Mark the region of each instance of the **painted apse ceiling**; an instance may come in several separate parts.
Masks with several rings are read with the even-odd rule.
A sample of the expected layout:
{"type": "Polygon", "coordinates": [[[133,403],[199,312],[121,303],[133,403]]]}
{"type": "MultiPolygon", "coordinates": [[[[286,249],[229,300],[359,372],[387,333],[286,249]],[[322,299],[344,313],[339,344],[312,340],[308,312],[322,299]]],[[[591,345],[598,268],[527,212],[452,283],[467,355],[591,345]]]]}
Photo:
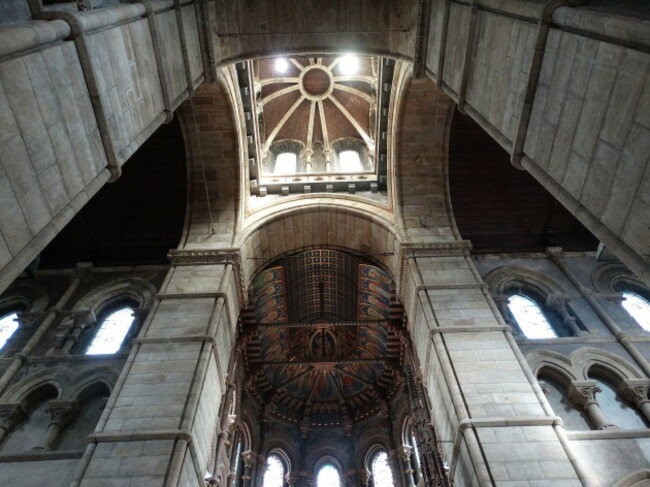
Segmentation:
{"type": "Polygon", "coordinates": [[[374,415],[395,392],[402,349],[398,329],[401,325],[401,314],[391,303],[392,279],[383,270],[359,257],[334,250],[316,249],[289,256],[269,264],[254,280],[250,290],[253,306],[248,319],[243,322],[244,347],[249,376],[248,390],[275,417],[306,427],[344,427],[374,415]]]}

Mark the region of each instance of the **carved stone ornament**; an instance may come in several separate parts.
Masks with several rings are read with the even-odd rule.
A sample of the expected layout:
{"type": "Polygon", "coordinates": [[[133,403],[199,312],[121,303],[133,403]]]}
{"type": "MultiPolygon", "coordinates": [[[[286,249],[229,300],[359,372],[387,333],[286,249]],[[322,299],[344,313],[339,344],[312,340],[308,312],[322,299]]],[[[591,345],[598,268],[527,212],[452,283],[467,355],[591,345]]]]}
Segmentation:
{"type": "Polygon", "coordinates": [[[365,469],[358,471],[357,476],[362,486],[367,487],[369,484],[372,476],[370,472],[369,472],[365,469]]]}
{"type": "Polygon", "coordinates": [[[254,465],[257,460],[257,454],[250,450],[242,453],[241,452],[241,456],[243,461],[246,468],[250,468],[254,465]]]}
{"type": "Polygon", "coordinates": [[[412,454],[413,448],[410,446],[405,445],[398,449],[397,454],[400,459],[405,462],[410,462],[412,454]]]}
{"type": "Polygon", "coordinates": [[[648,396],[650,389],[650,384],[648,385],[631,385],[626,388],[622,393],[637,407],[641,407],[645,403],[650,402],[650,398],[648,396]]]}
{"type": "Polygon", "coordinates": [[[597,403],[595,396],[598,392],[602,392],[602,389],[595,385],[576,385],[574,384],[569,393],[570,398],[576,403],[584,407],[585,407],[591,404],[597,403]]]}
{"type": "Polygon", "coordinates": [[[63,428],[71,422],[78,416],[79,412],[78,406],[74,402],[62,401],[50,401],[47,410],[51,417],[51,424],[55,424],[63,428]]]}
{"type": "Polygon", "coordinates": [[[0,405],[0,427],[7,431],[11,431],[21,423],[26,417],[25,412],[21,404],[6,404],[4,405],[0,405]]]}

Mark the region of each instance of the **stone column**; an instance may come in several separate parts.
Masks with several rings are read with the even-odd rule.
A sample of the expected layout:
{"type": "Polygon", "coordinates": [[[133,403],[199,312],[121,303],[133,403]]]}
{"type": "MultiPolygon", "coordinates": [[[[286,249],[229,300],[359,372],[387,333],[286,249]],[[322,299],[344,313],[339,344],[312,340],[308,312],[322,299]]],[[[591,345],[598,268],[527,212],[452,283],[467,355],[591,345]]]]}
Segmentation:
{"type": "Polygon", "coordinates": [[[0,446],[6,436],[25,420],[26,416],[25,412],[21,404],[17,403],[13,404],[6,404],[0,405],[0,446]]]}
{"type": "Polygon", "coordinates": [[[251,483],[253,468],[254,465],[257,460],[257,454],[249,450],[241,454],[242,459],[244,463],[244,472],[242,476],[242,487],[250,487],[251,483]]]}
{"type": "Polygon", "coordinates": [[[357,477],[359,481],[361,487],[369,487],[372,476],[370,472],[364,468],[365,469],[358,470],[357,473],[357,477]]]}
{"type": "Polygon", "coordinates": [[[402,464],[403,468],[403,473],[408,487],[415,487],[414,471],[412,467],[412,459],[413,449],[409,446],[403,445],[398,452],[398,456],[402,464]]]}
{"type": "Polygon", "coordinates": [[[585,333],[577,324],[577,318],[570,314],[567,304],[569,300],[569,298],[565,296],[554,294],[552,294],[547,297],[546,304],[548,307],[558,312],[562,319],[564,324],[570,329],[573,336],[579,336],[585,333]]]}
{"type": "Polygon", "coordinates": [[[41,450],[50,451],[54,449],[64,428],[76,419],[79,413],[79,409],[76,403],[68,401],[58,401],[50,401],[47,410],[51,416],[51,421],[47,429],[45,436],[42,441],[42,445],[34,448],[36,450],[41,450]]]}
{"type": "Polygon", "coordinates": [[[648,384],[646,380],[639,381],[627,380],[624,388],[622,392],[623,397],[635,405],[644,416],[650,425],[650,399],[648,396],[650,389],[650,384],[648,384]]]}
{"type": "Polygon", "coordinates": [[[606,429],[615,426],[608,422],[599,405],[595,397],[597,393],[603,391],[597,385],[596,381],[573,381],[568,391],[569,397],[573,402],[581,406],[585,411],[595,429],[606,429]]]}
{"type": "Polygon", "coordinates": [[[73,324],[70,331],[64,339],[63,345],[61,347],[60,352],[64,354],[69,354],[78,341],[80,335],[85,329],[96,324],[96,316],[92,310],[85,310],[85,311],[74,312],[73,324]]]}

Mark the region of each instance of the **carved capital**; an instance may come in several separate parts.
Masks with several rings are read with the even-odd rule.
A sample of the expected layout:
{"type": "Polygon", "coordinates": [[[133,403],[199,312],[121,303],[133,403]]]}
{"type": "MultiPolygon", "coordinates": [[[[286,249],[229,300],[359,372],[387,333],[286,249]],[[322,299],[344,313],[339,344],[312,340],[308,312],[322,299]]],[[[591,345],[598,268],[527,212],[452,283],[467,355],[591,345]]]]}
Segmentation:
{"type": "Polygon", "coordinates": [[[246,468],[250,468],[254,465],[257,460],[258,456],[258,455],[254,452],[250,450],[242,453],[241,452],[241,456],[243,461],[246,468]]]}
{"type": "Polygon", "coordinates": [[[596,395],[597,393],[603,391],[596,385],[595,381],[587,381],[589,382],[579,383],[573,382],[568,392],[569,397],[573,402],[582,406],[586,407],[592,404],[597,404],[596,395]]]}
{"type": "Polygon", "coordinates": [[[650,402],[648,395],[650,391],[650,383],[645,380],[627,380],[624,387],[620,392],[625,398],[639,408],[645,403],[650,402]]]}
{"type": "Polygon", "coordinates": [[[51,423],[59,426],[63,428],[76,419],[79,413],[78,407],[75,402],[65,401],[49,401],[47,411],[51,417],[51,423]]]}
{"type": "Polygon", "coordinates": [[[0,427],[7,431],[11,431],[25,420],[26,414],[21,404],[5,404],[0,406],[0,427]]]}
{"type": "Polygon", "coordinates": [[[297,475],[287,474],[285,477],[286,482],[288,487],[294,487],[296,483],[297,479],[297,475]]]}
{"type": "Polygon", "coordinates": [[[408,465],[410,462],[413,450],[414,449],[410,446],[404,445],[402,447],[397,450],[397,456],[408,465]]]}

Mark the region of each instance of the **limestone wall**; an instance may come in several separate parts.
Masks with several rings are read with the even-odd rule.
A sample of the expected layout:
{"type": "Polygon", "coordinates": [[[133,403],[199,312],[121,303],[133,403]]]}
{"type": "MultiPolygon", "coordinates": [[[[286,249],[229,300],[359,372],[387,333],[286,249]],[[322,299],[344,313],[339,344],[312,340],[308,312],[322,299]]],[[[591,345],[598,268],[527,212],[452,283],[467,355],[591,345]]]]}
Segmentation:
{"type": "Polygon", "coordinates": [[[460,109],[470,115],[511,154],[515,165],[526,169],[639,276],[648,282],[649,276],[647,245],[650,235],[646,222],[650,219],[648,193],[648,102],[650,95],[648,79],[650,38],[646,23],[633,17],[585,7],[543,7],[543,3],[484,0],[470,3],[455,1],[433,1],[429,27],[426,71],[443,91],[459,104],[460,109]]]}
{"type": "Polygon", "coordinates": [[[161,123],[171,118],[173,112],[203,79],[198,38],[198,23],[193,2],[160,1],[153,1],[149,12],[143,4],[124,5],[81,13],[43,12],[38,20],[1,28],[0,33],[0,215],[0,288],[5,288],[31,261],[86,202],[110,179],[119,178],[120,168],[161,123]]]}

